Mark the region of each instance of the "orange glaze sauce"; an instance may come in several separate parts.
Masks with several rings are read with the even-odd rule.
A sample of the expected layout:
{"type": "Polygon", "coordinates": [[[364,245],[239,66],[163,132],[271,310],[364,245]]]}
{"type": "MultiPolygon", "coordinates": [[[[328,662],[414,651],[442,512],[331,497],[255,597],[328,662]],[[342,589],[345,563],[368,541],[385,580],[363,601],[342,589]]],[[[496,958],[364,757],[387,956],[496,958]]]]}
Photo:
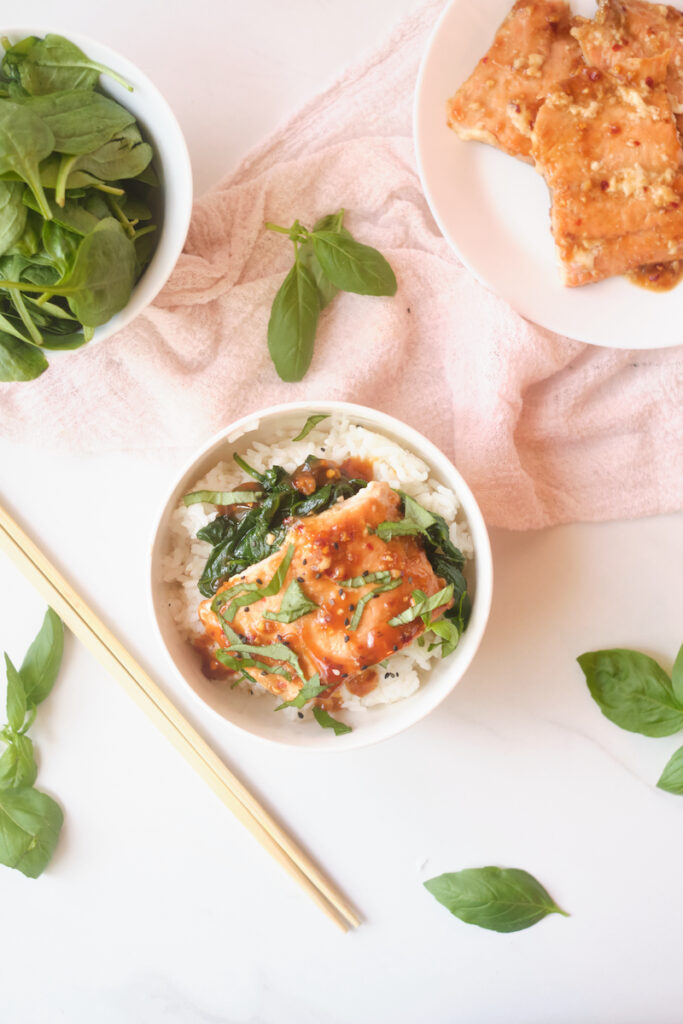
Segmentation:
{"type": "Polygon", "coordinates": [[[659,263],[649,264],[639,267],[625,275],[630,282],[648,290],[659,292],[669,291],[675,287],[683,277],[683,261],[678,260],[667,263],[659,263]]]}
{"type": "Polygon", "coordinates": [[[376,689],[379,680],[376,668],[371,668],[354,677],[350,678],[346,680],[346,686],[349,692],[359,697],[363,697],[376,689]]]}

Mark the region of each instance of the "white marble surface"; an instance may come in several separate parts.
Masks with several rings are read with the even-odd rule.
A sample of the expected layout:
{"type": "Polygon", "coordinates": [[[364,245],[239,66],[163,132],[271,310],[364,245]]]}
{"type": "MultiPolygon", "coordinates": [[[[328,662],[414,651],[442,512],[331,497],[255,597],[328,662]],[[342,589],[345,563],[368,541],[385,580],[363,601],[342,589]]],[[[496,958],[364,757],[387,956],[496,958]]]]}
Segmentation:
{"type": "MultiPolygon", "coordinates": [[[[129,456],[59,458],[1,442],[0,489],[3,498],[223,755],[269,802],[359,906],[367,922],[352,936],[339,934],[236,822],[86,652],[70,639],[60,680],[33,727],[40,758],[39,785],[62,801],[67,822],[51,869],[37,882],[0,868],[2,1024],[177,1024],[339,1024],[440,1022],[679,1024],[683,1011],[681,858],[683,854],[683,800],[657,791],[653,784],[681,738],[653,740],[620,731],[601,716],[588,694],[574,657],[598,646],[627,645],[654,653],[668,666],[683,638],[683,517],[675,516],[625,523],[579,525],[522,535],[493,531],[496,586],[489,630],[472,669],[441,709],[411,731],[378,747],[334,758],[270,747],[231,732],[201,711],[168,673],[150,626],[146,592],[146,554],[157,506],[184,452],[146,462],[129,456]],[[572,917],[552,917],[528,931],[505,937],[461,924],[427,896],[420,883],[435,873],[488,863],[524,867],[537,875],[572,917]]],[[[168,95],[187,134],[199,190],[209,185],[289,112],[377,43],[413,0],[289,1],[166,3],[162,21],[156,4],[120,0],[115,10],[77,0],[63,0],[57,26],[95,35],[139,62],[168,95]],[[195,94],[197,75],[205,82],[206,107],[195,94]]],[[[0,645],[20,659],[42,616],[43,603],[0,555],[0,645]]],[[[47,24],[54,7],[45,0],[24,0],[14,21],[47,24]]]]}

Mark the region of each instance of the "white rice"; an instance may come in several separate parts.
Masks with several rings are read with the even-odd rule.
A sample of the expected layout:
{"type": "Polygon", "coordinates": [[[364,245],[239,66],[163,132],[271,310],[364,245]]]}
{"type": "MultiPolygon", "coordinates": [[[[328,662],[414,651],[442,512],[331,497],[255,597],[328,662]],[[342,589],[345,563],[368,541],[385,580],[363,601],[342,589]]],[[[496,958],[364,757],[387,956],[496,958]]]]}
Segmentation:
{"type": "MultiPolygon", "coordinates": [[[[448,524],[451,539],[468,561],[473,555],[472,541],[456,495],[430,476],[428,466],[419,458],[385,436],[352,423],[347,417],[336,415],[323,421],[302,441],[295,442],[283,436],[269,444],[254,441],[250,448],[236,450],[255,470],[262,472],[277,464],[291,473],[310,453],[340,463],[351,456],[370,461],[374,470],[374,478],[404,491],[429,510],[442,516],[448,524]]],[[[168,583],[170,609],[179,630],[190,641],[204,633],[196,610],[203,599],[197,585],[212,546],[196,539],[196,532],[216,517],[215,505],[197,504],[186,507],[181,503],[171,516],[169,551],[163,562],[164,581],[168,583]]],[[[441,657],[439,650],[428,652],[429,642],[421,647],[415,642],[384,661],[378,671],[378,686],[363,698],[353,695],[343,686],[338,689],[346,708],[370,707],[395,702],[413,694],[426,680],[432,659],[441,657]]],[[[190,490],[235,490],[246,475],[230,457],[230,461],[221,462],[193,484],[190,490]]],[[[268,693],[262,687],[241,683],[256,694],[268,693]]]]}

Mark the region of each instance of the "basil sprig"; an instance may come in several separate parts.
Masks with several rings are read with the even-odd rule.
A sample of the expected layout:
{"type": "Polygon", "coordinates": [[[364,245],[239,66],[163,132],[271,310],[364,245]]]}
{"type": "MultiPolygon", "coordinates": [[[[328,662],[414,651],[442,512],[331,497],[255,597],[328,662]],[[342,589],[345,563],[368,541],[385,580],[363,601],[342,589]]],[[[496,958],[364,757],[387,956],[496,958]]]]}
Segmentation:
{"type": "Polygon", "coordinates": [[[17,869],[29,877],[38,877],[50,861],[56,845],[63,820],[61,808],[52,798],[33,788],[37,773],[32,742],[26,734],[34,720],[37,706],[48,696],[56,679],[63,653],[63,626],[56,614],[50,608],[18,671],[6,653],[5,660],[7,680],[7,723],[0,732],[0,740],[6,745],[0,759],[0,863],[17,869]]]}
{"type": "Polygon", "coordinates": [[[657,783],[657,787],[673,794],[683,795],[683,747],[680,747],[672,756],[667,763],[661,776],[657,783]]]}
{"type": "Polygon", "coordinates": [[[524,870],[511,868],[485,867],[443,874],[424,882],[424,887],[455,916],[467,923],[502,933],[509,933],[529,928],[551,913],[556,913],[566,917],[570,916],[557,905],[544,887],[530,874],[524,870]]]}
{"type": "Polygon", "coordinates": [[[357,242],[343,226],[344,210],[317,220],[312,230],[307,229],[297,219],[290,228],[266,222],[267,229],[287,235],[294,245],[295,257],[294,264],[275,296],[268,325],[268,349],[278,374],[285,381],[294,382],[302,379],[310,366],[320,311],[341,291],[377,296],[393,296],[397,289],[396,278],[388,262],[376,249],[357,242]]]}

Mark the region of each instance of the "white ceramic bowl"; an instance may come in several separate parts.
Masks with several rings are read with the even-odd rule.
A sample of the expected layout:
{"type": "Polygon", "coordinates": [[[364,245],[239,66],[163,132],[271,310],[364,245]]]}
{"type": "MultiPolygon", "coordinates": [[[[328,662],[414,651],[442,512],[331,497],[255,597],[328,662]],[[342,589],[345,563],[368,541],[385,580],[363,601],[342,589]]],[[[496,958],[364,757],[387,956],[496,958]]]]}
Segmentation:
{"type": "Polygon", "coordinates": [[[493,577],[490,545],[482,514],[467,484],[444,454],[418,432],[390,416],[366,407],[342,402],[321,401],[279,405],[242,418],[213,437],[183,468],[163,505],[152,544],[150,578],[153,613],[163,645],[176,672],[199,699],[227,722],[259,738],[310,750],[343,750],[363,746],[388,738],[416,723],[441,703],[459,681],[470,664],[482,638],[490,610],[493,577]],[[346,413],[354,422],[387,436],[427,462],[431,475],[456,493],[467,519],[474,546],[473,570],[468,571],[473,601],[471,619],[456,651],[435,666],[416,694],[394,704],[342,714],[354,731],[339,737],[309,721],[299,722],[273,713],[274,701],[268,697],[251,698],[248,692],[208,680],[202,673],[199,656],[179,632],[168,609],[169,586],[163,582],[162,561],[169,548],[169,516],[197,480],[221,460],[230,460],[233,451],[243,451],[254,441],[271,442],[274,428],[285,428],[294,436],[311,413],[346,413]]]}
{"type": "MultiPolygon", "coordinates": [[[[109,337],[132,321],[142,310],[152,302],[169,277],[183,248],[190,220],[193,197],[192,173],[189,155],[183,134],[173,112],[160,92],[141,70],[123,56],[94,40],[71,31],[52,26],[40,28],[30,27],[4,28],[1,34],[14,43],[29,35],[43,37],[49,33],[61,35],[80,47],[87,56],[122,75],[133,87],[132,93],[110,77],[102,75],[99,88],[135,115],[144,138],[154,148],[153,166],[160,179],[160,208],[158,212],[158,242],[152,259],[134,288],[126,306],[105,324],[95,329],[90,345],[109,337]]],[[[45,353],[48,359],[73,357],[73,352],[50,351],[45,353]]]]}

